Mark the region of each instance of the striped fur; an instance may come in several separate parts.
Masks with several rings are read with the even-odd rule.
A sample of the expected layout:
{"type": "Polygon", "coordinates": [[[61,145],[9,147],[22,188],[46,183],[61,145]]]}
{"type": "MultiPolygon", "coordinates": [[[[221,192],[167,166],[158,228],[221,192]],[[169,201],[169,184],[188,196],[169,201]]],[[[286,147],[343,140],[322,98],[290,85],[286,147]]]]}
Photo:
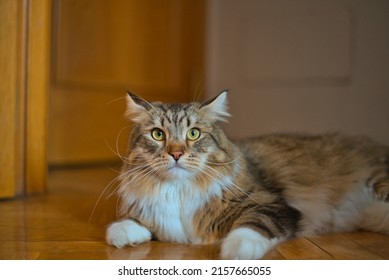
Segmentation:
{"type": "Polygon", "coordinates": [[[215,98],[204,103],[177,104],[149,103],[133,95],[128,95],[128,109],[126,114],[133,123],[133,129],[129,142],[129,151],[124,160],[118,193],[121,198],[120,220],[110,225],[107,231],[107,242],[118,247],[145,242],[153,238],[168,242],[203,244],[221,242],[221,257],[237,259],[244,258],[260,258],[277,243],[295,236],[361,229],[389,233],[389,149],[365,137],[354,137],[331,134],[316,136],[279,134],[264,136],[233,143],[227,138],[218,124],[229,116],[227,109],[227,93],[223,92],[215,98]],[[201,133],[191,140],[189,134],[194,129],[201,133]],[[156,128],[158,139],[152,134],[156,128]]]}

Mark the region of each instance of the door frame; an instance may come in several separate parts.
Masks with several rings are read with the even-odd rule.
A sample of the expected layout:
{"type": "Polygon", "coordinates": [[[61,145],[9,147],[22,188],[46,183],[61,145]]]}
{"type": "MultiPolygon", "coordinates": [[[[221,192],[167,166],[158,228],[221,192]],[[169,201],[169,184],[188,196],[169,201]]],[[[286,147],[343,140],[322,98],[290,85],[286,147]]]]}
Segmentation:
{"type": "Polygon", "coordinates": [[[47,131],[49,70],[52,0],[35,1],[31,0],[0,0],[0,22],[6,23],[0,26],[0,32],[2,39],[0,43],[0,75],[2,79],[0,86],[0,109],[1,113],[0,124],[0,133],[3,145],[0,155],[0,198],[10,198],[18,196],[44,192],[47,187],[47,131]]]}

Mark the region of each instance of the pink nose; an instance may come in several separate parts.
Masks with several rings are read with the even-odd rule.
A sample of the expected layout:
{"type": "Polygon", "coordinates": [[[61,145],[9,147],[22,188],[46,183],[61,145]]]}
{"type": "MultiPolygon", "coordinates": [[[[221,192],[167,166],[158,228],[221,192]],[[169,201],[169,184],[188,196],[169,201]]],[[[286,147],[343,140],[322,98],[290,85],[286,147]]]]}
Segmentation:
{"type": "Polygon", "coordinates": [[[175,152],[171,152],[170,154],[174,159],[176,162],[178,161],[183,154],[183,152],[179,151],[173,151],[175,152]]]}

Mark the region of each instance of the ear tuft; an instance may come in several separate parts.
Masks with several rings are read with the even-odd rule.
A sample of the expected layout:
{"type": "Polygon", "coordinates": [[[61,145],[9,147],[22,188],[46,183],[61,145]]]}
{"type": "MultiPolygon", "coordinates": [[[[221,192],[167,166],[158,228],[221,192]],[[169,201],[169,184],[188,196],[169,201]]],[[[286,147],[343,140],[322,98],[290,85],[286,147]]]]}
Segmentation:
{"type": "Polygon", "coordinates": [[[132,121],[136,123],[138,123],[142,121],[143,120],[149,106],[150,106],[145,100],[138,96],[129,92],[128,91],[127,98],[127,109],[125,113],[125,116],[132,121]]]}
{"type": "Polygon", "coordinates": [[[227,98],[228,100],[227,95],[228,92],[229,91],[225,90],[215,97],[204,102],[201,106],[201,110],[205,112],[208,116],[216,121],[223,121],[227,122],[227,118],[231,116],[229,112],[228,113],[227,98]]]}

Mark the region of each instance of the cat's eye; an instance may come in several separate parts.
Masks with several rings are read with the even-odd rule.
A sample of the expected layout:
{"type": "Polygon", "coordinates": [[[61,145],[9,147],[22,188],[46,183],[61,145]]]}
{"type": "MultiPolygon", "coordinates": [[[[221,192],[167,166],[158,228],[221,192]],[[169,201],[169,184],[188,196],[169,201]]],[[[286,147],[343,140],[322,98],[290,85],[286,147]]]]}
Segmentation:
{"type": "Polygon", "coordinates": [[[193,141],[197,140],[200,136],[201,134],[200,130],[196,128],[191,128],[193,129],[188,130],[187,135],[187,139],[193,141]]]}
{"type": "Polygon", "coordinates": [[[158,128],[154,128],[151,133],[152,138],[156,140],[157,141],[161,141],[165,139],[165,134],[162,130],[158,128]]]}

